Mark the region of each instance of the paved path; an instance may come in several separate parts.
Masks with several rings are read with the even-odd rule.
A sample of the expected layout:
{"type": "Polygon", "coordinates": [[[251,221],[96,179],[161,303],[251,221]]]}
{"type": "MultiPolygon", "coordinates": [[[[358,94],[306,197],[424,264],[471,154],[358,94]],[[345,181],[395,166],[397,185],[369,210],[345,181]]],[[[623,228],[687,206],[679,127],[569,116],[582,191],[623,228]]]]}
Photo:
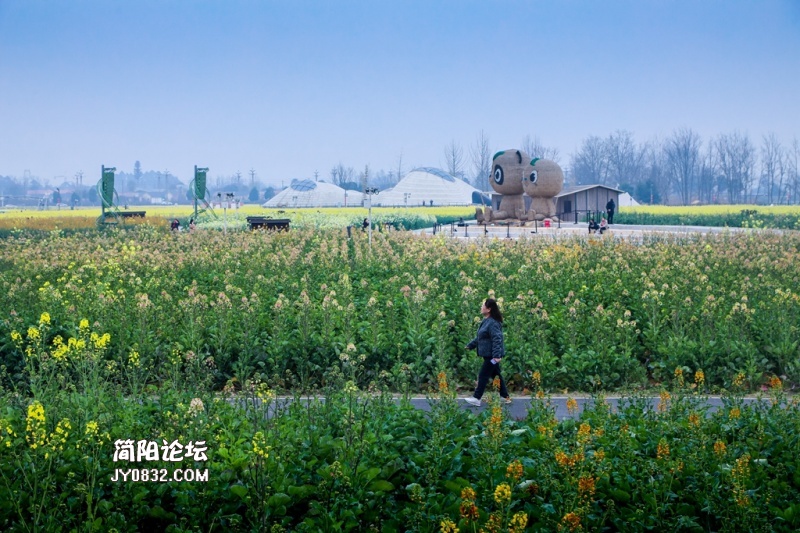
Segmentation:
{"type": "MultiPolygon", "coordinates": [[[[473,221],[469,221],[465,226],[443,225],[436,230],[436,234],[441,234],[462,240],[473,240],[483,238],[518,238],[522,236],[529,238],[549,238],[555,240],[577,236],[592,238],[607,238],[641,240],[645,234],[669,233],[675,235],[681,235],[719,233],[734,233],[758,231],[769,231],[781,233],[781,230],[770,230],[741,228],[693,226],[666,226],[613,224],[604,235],[588,234],[587,224],[583,223],[575,224],[571,222],[565,222],[546,228],[539,225],[535,227],[532,222],[525,226],[499,224],[495,225],[478,225],[473,221]]],[[[434,235],[433,227],[415,231],[420,234],[434,235]]]]}
{"type": "MultiPolygon", "coordinates": [[[[584,409],[592,405],[596,398],[584,395],[555,395],[542,399],[537,399],[530,396],[520,396],[512,397],[512,404],[503,406],[509,411],[510,417],[518,420],[526,418],[533,401],[541,403],[549,401],[557,420],[563,420],[569,418],[577,418],[584,409]],[[571,397],[577,402],[578,408],[574,413],[570,413],[567,407],[567,402],[571,397]]],[[[438,401],[423,397],[416,396],[409,399],[411,404],[414,408],[424,411],[431,411],[431,402],[438,401]]],[[[465,401],[465,396],[461,396],[456,399],[460,408],[477,413],[487,410],[488,404],[484,401],[480,407],[472,406],[465,401]]],[[[721,396],[706,396],[705,399],[709,408],[709,412],[713,412],[724,405],[721,396]]],[[[615,410],[629,397],[615,395],[617,396],[605,396],[604,400],[615,410]]],[[[754,397],[750,396],[743,399],[746,404],[758,402],[770,403],[771,397],[754,397]]],[[[276,401],[276,408],[282,407],[295,400],[291,397],[279,397],[276,401]]],[[[660,400],[659,396],[646,396],[652,409],[657,409],[660,400]]],[[[300,401],[308,402],[326,400],[321,396],[300,397],[300,401]]],[[[402,399],[397,395],[394,400],[399,403],[402,399]]],[[[272,416],[275,412],[274,407],[268,416],[272,416]]]]}

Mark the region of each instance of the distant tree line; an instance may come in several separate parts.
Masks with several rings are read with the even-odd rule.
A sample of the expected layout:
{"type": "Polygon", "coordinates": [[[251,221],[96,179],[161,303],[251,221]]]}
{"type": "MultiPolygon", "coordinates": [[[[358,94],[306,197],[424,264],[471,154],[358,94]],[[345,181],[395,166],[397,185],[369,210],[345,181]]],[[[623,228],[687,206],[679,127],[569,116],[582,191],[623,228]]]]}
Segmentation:
{"type": "MultiPolygon", "coordinates": [[[[593,135],[586,137],[565,166],[560,159],[560,151],[529,135],[521,140],[519,148],[532,157],[552,159],[563,166],[567,186],[602,184],[628,192],[639,202],[655,204],[729,203],[800,204],[800,142],[796,136],[789,144],[782,143],[773,132],[763,136],[758,146],[746,133],[725,133],[705,141],[691,128],[680,128],[665,138],[638,143],[630,131],[619,130],[604,137],[593,135]]],[[[84,185],[83,172],[78,172],[73,180],[54,185],[26,173],[21,180],[0,175],[0,196],[5,204],[33,205],[43,200],[41,191],[48,188],[47,202],[96,205],[99,201],[94,184],[84,185]],[[40,191],[39,197],[27,197],[30,190],[40,191]]],[[[454,139],[444,147],[440,168],[481,190],[488,191],[493,153],[508,146],[494,147],[482,129],[466,151],[454,139]]],[[[121,197],[135,199],[139,193],[163,197],[171,202],[186,203],[192,201],[191,189],[168,171],[143,171],[137,160],[132,172],[117,172],[115,186],[121,197]]],[[[394,186],[404,175],[404,157],[401,153],[394,168],[374,171],[367,164],[361,172],[341,162],[332,167],[326,181],[350,190],[363,190],[367,185],[384,190],[394,186]]],[[[207,185],[213,199],[217,193],[234,193],[238,198],[255,203],[268,200],[283,188],[264,185],[252,168],[246,177],[240,172],[227,176],[208,177],[207,185]]],[[[319,172],[315,172],[313,180],[321,180],[319,172]]]]}
{"type": "Polygon", "coordinates": [[[686,205],[693,203],[726,203],[797,204],[800,200],[800,177],[798,166],[800,162],[800,142],[795,137],[790,144],[782,144],[773,133],[765,135],[758,146],[745,134],[737,132],[721,134],[704,142],[700,135],[687,127],[675,131],[665,139],[657,139],[644,143],[636,143],[631,132],[617,131],[604,138],[593,136],[586,138],[578,150],[571,156],[569,170],[572,185],[603,184],[629,192],[638,201],[648,203],[666,203],[686,205]]]}

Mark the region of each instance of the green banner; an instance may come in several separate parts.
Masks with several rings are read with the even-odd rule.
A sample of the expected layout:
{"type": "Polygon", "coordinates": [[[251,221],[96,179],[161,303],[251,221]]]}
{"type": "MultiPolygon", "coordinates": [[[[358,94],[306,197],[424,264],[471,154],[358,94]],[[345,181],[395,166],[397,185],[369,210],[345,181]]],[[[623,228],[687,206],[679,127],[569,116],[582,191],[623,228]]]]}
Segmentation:
{"type": "Polygon", "coordinates": [[[206,187],[206,183],[207,169],[197,169],[195,173],[194,188],[194,192],[195,198],[199,199],[203,199],[205,197],[206,187]]]}
{"type": "Polygon", "coordinates": [[[103,204],[107,206],[113,205],[114,187],[114,181],[115,177],[114,170],[105,169],[103,172],[101,188],[101,192],[103,204]]]}

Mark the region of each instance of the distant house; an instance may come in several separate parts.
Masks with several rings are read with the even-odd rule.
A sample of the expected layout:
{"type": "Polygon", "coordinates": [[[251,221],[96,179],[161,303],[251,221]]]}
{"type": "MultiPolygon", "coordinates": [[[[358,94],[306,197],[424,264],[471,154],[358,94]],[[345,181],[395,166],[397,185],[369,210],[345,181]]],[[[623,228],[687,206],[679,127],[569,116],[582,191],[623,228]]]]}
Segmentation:
{"type": "Polygon", "coordinates": [[[556,211],[560,219],[567,222],[571,221],[578,222],[589,213],[605,212],[607,202],[613,198],[616,205],[620,207],[620,195],[625,194],[621,190],[598,184],[564,188],[556,197],[556,211]]]}

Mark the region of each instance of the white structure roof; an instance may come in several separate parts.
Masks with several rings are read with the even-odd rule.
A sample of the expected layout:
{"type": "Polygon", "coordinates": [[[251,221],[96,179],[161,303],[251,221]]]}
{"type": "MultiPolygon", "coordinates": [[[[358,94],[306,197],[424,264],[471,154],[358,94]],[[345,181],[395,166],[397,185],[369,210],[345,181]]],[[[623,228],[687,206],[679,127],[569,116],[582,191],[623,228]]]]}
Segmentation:
{"type": "Polygon", "coordinates": [[[619,207],[626,206],[637,206],[641,204],[633,198],[629,193],[625,192],[619,195],[619,207]]]}
{"type": "Polygon", "coordinates": [[[262,207],[330,207],[361,206],[363,193],[357,191],[347,190],[329,183],[306,179],[304,180],[292,180],[291,185],[278,193],[272,198],[263,204],[262,207]]]}
{"type": "Polygon", "coordinates": [[[474,201],[473,193],[481,194],[481,192],[467,183],[439,169],[428,167],[420,167],[411,171],[392,188],[382,192],[372,198],[373,206],[414,206],[429,205],[432,200],[434,205],[471,205],[474,201]]]}

